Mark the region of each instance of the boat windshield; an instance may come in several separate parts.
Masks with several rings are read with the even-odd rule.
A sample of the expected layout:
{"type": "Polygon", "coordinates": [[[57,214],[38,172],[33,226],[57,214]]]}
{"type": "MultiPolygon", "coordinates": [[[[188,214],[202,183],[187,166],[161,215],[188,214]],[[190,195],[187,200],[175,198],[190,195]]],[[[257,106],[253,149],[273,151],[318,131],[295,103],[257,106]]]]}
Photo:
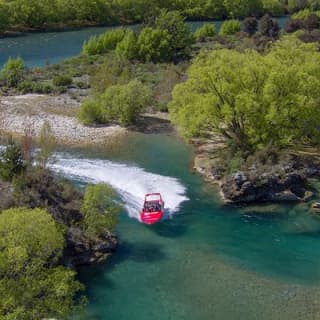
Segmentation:
{"type": "Polygon", "coordinates": [[[144,207],[144,211],[147,212],[156,212],[161,211],[161,206],[159,202],[146,202],[144,207]]]}

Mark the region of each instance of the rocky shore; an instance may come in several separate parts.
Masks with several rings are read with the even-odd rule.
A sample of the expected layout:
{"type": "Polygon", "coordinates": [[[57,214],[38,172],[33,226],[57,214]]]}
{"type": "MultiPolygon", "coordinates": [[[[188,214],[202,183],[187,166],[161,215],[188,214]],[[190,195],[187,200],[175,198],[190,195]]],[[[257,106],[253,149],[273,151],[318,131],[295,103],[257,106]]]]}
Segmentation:
{"type": "Polygon", "coordinates": [[[320,160],[314,155],[298,154],[295,152],[288,152],[286,162],[281,161],[278,163],[270,165],[262,165],[258,163],[252,165],[248,168],[229,174],[223,173],[219,167],[220,163],[228,160],[219,158],[221,151],[226,147],[223,140],[216,139],[210,141],[200,142],[196,141],[196,156],[194,162],[194,169],[206,178],[205,179],[216,184],[220,187],[220,194],[225,204],[232,205],[241,205],[253,203],[294,202],[308,201],[312,199],[315,191],[310,185],[310,179],[320,177],[320,160]]]}

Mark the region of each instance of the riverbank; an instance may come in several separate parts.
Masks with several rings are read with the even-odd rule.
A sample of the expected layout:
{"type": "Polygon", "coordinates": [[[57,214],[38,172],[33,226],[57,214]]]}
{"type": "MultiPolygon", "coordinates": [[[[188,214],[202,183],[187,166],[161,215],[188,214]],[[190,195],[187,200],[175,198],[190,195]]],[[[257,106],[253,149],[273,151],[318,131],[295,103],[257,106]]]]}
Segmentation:
{"type": "Polygon", "coordinates": [[[229,165],[230,172],[225,171],[227,158],[223,158],[226,148],[225,140],[217,137],[209,140],[195,140],[196,153],[193,168],[204,177],[206,181],[219,185],[221,197],[225,204],[230,205],[245,205],[255,203],[307,202],[315,198],[317,191],[312,186],[312,179],[319,179],[320,175],[320,159],[318,151],[307,147],[303,149],[297,150],[292,149],[278,154],[270,153],[262,154],[242,165],[236,170],[229,165]]]}

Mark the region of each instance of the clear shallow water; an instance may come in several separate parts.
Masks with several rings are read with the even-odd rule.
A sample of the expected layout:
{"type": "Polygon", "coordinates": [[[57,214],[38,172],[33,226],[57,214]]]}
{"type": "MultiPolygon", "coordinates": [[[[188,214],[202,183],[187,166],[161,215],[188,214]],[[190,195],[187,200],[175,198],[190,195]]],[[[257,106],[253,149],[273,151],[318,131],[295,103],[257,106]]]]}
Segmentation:
{"type": "MultiPolygon", "coordinates": [[[[133,134],[108,150],[83,153],[72,153],[73,161],[64,155],[58,157],[57,168],[67,173],[76,170],[77,178],[72,172],[72,178],[82,183],[88,179],[91,169],[93,181],[106,181],[115,185],[124,178],[128,180],[120,192],[126,191],[133,195],[139,194],[150,174],[154,174],[158,178],[147,185],[156,187],[162,181],[170,181],[164,191],[167,197],[179,195],[183,189],[188,200],[178,201],[180,208],[175,210],[172,218],[152,227],[143,225],[125,211],[121,214],[118,232],[121,242],[118,252],[107,262],[99,266],[82,269],[80,277],[87,287],[87,294],[90,302],[86,311],[88,319],[106,320],[134,319],[204,319],[318,319],[320,315],[320,221],[309,216],[306,205],[292,206],[270,206],[233,209],[222,206],[215,194],[216,189],[202,182],[201,178],[190,170],[192,159],[192,149],[173,136],[133,134]],[[126,175],[111,169],[119,166],[126,169],[126,175]],[[132,181],[132,172],[136,173],[132,181]]],[[[125,199],[129,207],[135,204],[130,197],[125,199]]]]}
{"type": "MultiPolygon", "coordinates": [[[[7,61],[9,57],[15,57],[19,56],[23,58],[27,66],[31,67],[42,66],[49,63],[51,64],[56,63],[62,60],[80,54],[83,43],[92,36],[101,34],[112,27],[94,27],[75,31],[61,32],[36,33],[14,38],[8,38],[0,39],[0,67],[7,61]]],[[[194,31],[206,22],[190,22],[191,29],[194,31]]],[[[286,17],[282,17],[278,18],[279,26],[283,27],[288,18],[286,17]]],[[[223,21],[216,21],[218,22],[214,22],[218,31],[223,21]]],[[[131,28],[138,28],[137,24],[136,26],[131,26],[131,28]]]]}

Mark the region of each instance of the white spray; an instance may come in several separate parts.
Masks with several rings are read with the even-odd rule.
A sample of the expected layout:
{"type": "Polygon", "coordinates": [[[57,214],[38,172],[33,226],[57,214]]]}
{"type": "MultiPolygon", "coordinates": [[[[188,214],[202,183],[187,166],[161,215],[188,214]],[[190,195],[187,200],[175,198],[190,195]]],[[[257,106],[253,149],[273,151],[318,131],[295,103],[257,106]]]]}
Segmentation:
{"type": "Polygon", "coordinates": [[[130,216],[139,219],[139,213],[143,204],[145,194],[155,192],[160,192],[165,202],[165,211],[167,217],[171,217],[174,213],[178,211],[180,204],[184,201],[188,200],[185,187],[175,178],[160,175],[147,172],[143,169],[138,167],[121,164],[106,160],[101,160],[81,159],[73,158],[63,154],[57,154],[55,163],[51,164],[50,168],[56,172],[68,177],[74,178],[80,181],[91,183],[106,183],[112,186],[119,194],[130,216]]]}

